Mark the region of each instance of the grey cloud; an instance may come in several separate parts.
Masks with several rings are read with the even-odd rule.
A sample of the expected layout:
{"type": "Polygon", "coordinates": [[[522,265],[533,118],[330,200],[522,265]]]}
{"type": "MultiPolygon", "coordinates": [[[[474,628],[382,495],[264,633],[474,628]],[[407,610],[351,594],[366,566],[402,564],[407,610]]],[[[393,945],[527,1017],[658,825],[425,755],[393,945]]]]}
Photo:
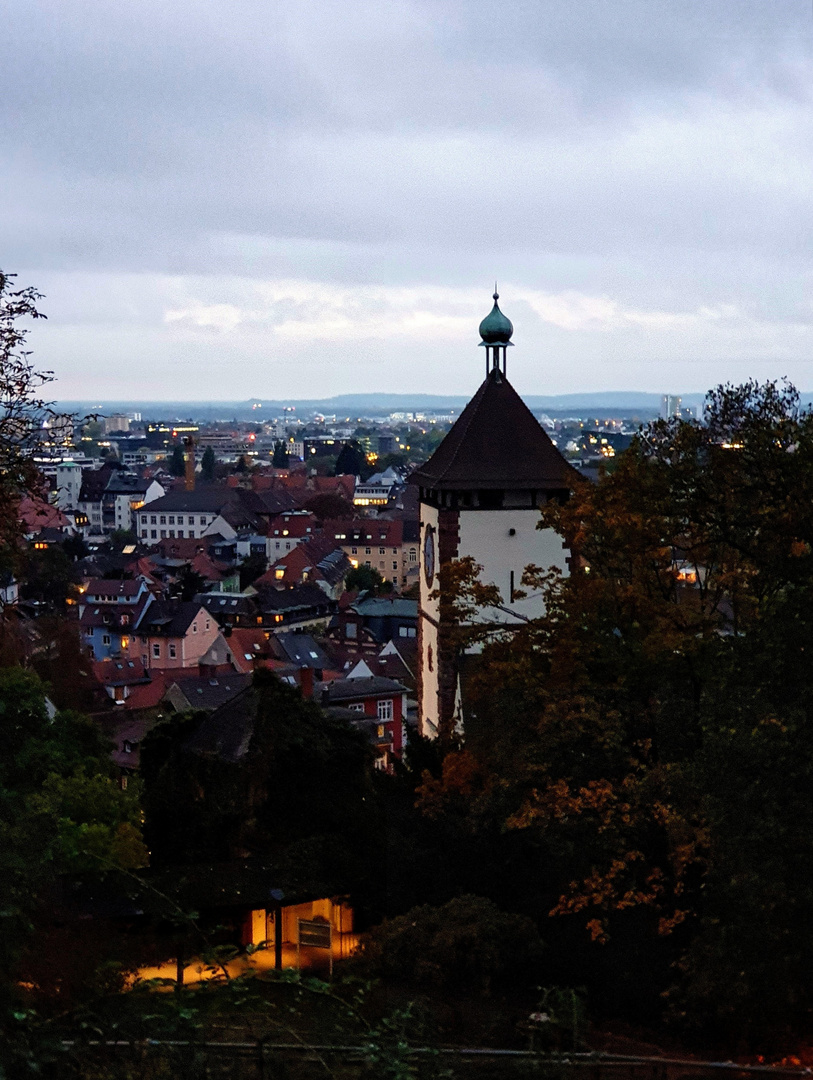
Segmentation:
{"type": "MultiPolygon", "coordinates": [[[[265,0],[117,3],[112,0],[34,0],[18,5],[0,47],[0,263],[51,290],[47,346],[79,371],[94,348],[132,358],[146,340],[159,372],[174,355],[215,357],[223,348],[250,366],[264,363],[260,332],[242,327],[228,343],[172,338],[162,320],[175,275],[200,275],[229,302],[229,275],[260,280],[295,278],[357,286],[441,283],[467,288],[500,273],[526,288],[610,297],[625,308],[679,313],[731,303],[748,315],[740,331],[685,327],[670,356],[688,364],[690,356],[802,359],[810,315],[813,136],[810,107],[813,14],[802,0],[581,0],[512,0],[500,6],[478,0],[362,0],[351,7],[319,0],[272,5],[265,0]],[[82,292],[111,281],[90,304],[82,292]],[[764,328],[773,324],[778,338],[773,354],[764,328]]],[[[626,380],[649,345],[639,329],[552,331],[528,312],[528,340],[603,373],[611,361],[626,380]]],[[[323,341],[306,354],[333,377],[335,347],[323,341]]],[[[370,353],[402,360],[415,352],[395,337],[370,353]]],[[[466,371],[463,342],[450,369],[466,371]]],[[[370,361],[379,378],[385,386],[392,374],[370,361]]]]}

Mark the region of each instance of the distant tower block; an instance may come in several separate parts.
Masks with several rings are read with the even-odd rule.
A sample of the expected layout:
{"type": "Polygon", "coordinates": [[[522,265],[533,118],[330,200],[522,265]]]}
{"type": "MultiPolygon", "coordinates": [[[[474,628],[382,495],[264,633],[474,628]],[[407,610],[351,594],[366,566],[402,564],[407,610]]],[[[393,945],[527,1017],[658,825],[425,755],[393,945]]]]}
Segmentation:
{"type": "Polygon", "coordinates": [[[185,460],[185,491],[194,491],[195,487],[195,442],[193,437],[190,433],[184,440],[184,444],[186,449],[185,460]]]}
{"type": "Polygon", "coordinates": [[[506,378],[506,356],[514,326],[500,310],[495,289],[493,309],[478,327],[486,355],[486,379],[429,461],[410,478],[420,489],[421,565],[418,638],[420,655],[418,685],[420,731],[424,736],[447,738],[463,725],[457,648],[440,616],[439,585],[438,569],[450,560],[470,556],[482,567],[481,581],[498,586],[503,602],[499,607],[484,609],[479,616],[484,622],[510,624],[545,613],[541,597],[516,598],[524,568],[529,564],[554,567],[568,573],[568,554],[559,535],[550,529],[538,530],[539,508],[552,500],[567,500],[579,474],[568,464],[506,378]]]}

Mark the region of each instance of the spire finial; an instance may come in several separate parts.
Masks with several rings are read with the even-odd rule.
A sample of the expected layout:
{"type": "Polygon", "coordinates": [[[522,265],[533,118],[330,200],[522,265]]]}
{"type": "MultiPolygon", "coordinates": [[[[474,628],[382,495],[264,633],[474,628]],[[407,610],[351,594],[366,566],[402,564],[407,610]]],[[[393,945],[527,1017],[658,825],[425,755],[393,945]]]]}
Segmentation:
{"type": "Polygon", "coordinates": [[[499,299],[499,295],[497,286],[497,282],[495,280],[495,290],[493,296],[493,300],[494,298],[495,302],[499,299]]]}

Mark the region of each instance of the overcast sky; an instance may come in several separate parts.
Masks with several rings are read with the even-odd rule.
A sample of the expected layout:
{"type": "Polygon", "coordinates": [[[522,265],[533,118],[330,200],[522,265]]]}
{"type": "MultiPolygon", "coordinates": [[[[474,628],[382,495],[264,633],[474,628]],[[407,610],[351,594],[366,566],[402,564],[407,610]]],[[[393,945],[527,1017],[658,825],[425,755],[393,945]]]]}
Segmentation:
{"type": "Polygon", "coordinates": [[[307,397],[368,390],[471,394],[483,376],[477,329],[498,278],[502,307],[516,326],[508,376],[526,394],[615,389],[697,391],[723,380],[788,376],[802,388],[813,389],[813,242],[813,13],[810,0],[369,0],[185,0],[23,0],[10,8],[0,40],[0,266],[44,291],[48,323],[34,326],[30,340],[38,364],[55,369],[61,399],[307,397]]]}

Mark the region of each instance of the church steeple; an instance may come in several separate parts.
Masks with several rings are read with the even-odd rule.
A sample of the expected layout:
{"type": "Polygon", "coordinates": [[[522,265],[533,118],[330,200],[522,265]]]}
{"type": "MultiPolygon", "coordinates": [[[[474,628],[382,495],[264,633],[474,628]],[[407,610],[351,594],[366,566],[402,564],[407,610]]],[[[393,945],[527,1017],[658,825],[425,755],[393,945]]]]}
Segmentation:
{"type": "Polygon", "coordinates": [[[492,310],[481,322],[479,328],[481,339],[480,345],[486,347],[486,376],[491,371],[506,373],[506,348],[512,345],[513,326],[510,320],[503,314],[498,305],[499,295],[495,281],[495,291],[493,295],[494,304],[492,310]]]}

